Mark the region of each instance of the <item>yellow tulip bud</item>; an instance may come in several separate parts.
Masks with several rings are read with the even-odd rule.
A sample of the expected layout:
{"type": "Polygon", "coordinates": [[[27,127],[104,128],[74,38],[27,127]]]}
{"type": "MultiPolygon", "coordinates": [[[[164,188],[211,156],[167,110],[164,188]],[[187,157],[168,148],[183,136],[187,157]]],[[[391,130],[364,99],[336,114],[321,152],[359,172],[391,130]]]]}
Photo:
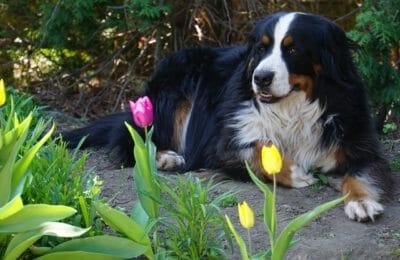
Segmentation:
{"type": "Polygon", "coordinates": [[[4,105],[6,101],[6,94],[5,85],[3,79],[0,79],[0,106],[4,105]]]}
{"type": "Polygon", "coordinates": [[[238,206],[239,216],[240,222],[243,227],[248,229],[253,227],[254,225],[254,215],[253,211],[248,205],[245,200],[243,203],[239,203],[238,206]]]}
{"type": "Polygon", "coordinates": [[[264,146],[262,147],[261,154],[261,160],[262,166],[267,173],[271,175],[276,174],[280,172],[282,168],[282,157],[279,151],[275,145],[271,145],[270,147],[264,146]]]}

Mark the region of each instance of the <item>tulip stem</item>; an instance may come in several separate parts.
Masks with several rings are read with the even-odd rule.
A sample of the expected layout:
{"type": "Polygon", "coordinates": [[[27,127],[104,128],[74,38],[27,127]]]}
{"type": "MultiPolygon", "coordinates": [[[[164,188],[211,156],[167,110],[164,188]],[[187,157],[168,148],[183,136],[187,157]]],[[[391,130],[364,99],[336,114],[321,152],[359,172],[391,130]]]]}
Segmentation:
{"type": "Polygon", "coordinates": [[[276,177],[274,173],[273,176],[273,188],[272,199],[273,209],[274,207],[273,213],[271,217],[271,232],[272,234],[270,238],[271,253],[273,254],[275,243],[275,235],[276,211],[275,212],[276,208],[276,177]]]}
{"type": "Polygon", "coordinates": [[[247,228],[248,239],[249,249],[249,256],[252,256],[252,246],[251,239],[250,228],[247,228]]]}

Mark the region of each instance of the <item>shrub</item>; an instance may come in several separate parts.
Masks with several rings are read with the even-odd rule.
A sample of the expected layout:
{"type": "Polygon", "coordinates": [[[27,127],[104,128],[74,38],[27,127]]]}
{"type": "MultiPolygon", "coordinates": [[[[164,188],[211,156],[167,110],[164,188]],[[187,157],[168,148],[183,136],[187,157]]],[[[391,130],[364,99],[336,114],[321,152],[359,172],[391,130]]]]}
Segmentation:
{"type": "Polygon", "coordinates": [[[355,60],[369,93],[370,98],[376,111],[378,127],[380,131],[390,111],[400,114],[400,61],[399,45],[400,33],[400,16],[398,12],[400,9],[400,1],[394,0],[382,0],[378,1],[366,0],[361,12],[357,15],[355,27],[349,34],[350,38],[354,40],[362,49],[355,54],[355,60]]]}

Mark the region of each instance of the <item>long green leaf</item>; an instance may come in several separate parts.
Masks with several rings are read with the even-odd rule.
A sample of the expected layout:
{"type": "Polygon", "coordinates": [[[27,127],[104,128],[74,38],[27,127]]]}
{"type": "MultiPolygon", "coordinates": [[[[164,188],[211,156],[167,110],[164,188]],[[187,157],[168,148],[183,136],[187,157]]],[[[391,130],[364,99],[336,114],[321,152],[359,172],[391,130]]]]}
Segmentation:
{"type": "Polygon", "coordinates": [[[54,131],[55,127],[54,123],[51,128],[34,146],[30,148],[28,152],[25,153],[24,157],[23,157],[16,162],[13,170],[14,172],[12,180],[12,192],[13,190],[12,196],[19,192],[22,193],[22,190],[18,190],[23,187],[23,185],[20,185],[21,180],[23,180],[25,173],[27,170],[32,161],[36,154],[43,145],[50,137],[54,131]],[[17,187],[21,188],[17,189],[17,187]]]}
{"type": "Polygon", "coordinates": [[[112,256],[107,254],[103,254],[90,252],[74,251],[70,251],[72,252],[60,252],[48,254],[35,259],[38,260],[64,260],[75,259],[94,260],[116,260],[125,259],[121,257],[112,256]]]}
{"type": "Polygon", "coordinates": [[[146,145],[141,137],[135,130],[132,126],[125,122],[125,124],[133,139],[135,144],[134,149],[135,165],[134,169],[134,173],[135,185],[138,196],[143,208],[149,216],[154,218],[158,217],[158,206],[156,202],[150,197],[146,194],[151,194],[157,198],[158,198],[160,193],[155,182],[155,176],[151,161],[149,157],[149,149],[146,145]]]}
{"type": "Polygon", "coordinates": [[[264,222],[266,226],[269,236],[272,241],[271,242],[275,241],[276,231],[277,222],[276,213],[276,209],[273,194],[265,183],[258,179],[258,178],[255,174],[250,167],[246,161],[246,168],[250,176],[253,181],[259,188],[264,194],[264,215],[263,213],[264,218],[264,222]]]}
{"type": "Polygon", "coordinates": [[[324,212],[336,206],[340,203],[343,202],[348,195],[342,197],[318,206],[311,211],[303,214],[297,217],[290,222],[284,229],[279,236],[276,242],[274,250],[272,250],[273,254],[272,255],[272,259],[283,259],[286,252],[289,247],[295,233],[309,223],[320,216],[324,212]]]}
{"type": "Polygon", "coordinates": [[[138,224],[142,227],[144,227],[147,225],[149,218],[147,214],[142,207],[140,202],[136,202],[131,212],[131,218],[138,224]]]}
{"type": "MultiPolygon", "coordinates": [[[[152,141],[152,137],[154,129],[154,127],[150,127],[152,128],[149,130],[145,144],[148,152],[150,166],[151,172],[154,175],[157,171],[156,162],[156,158],[157,148],[153,142],[152,141]]],[[[157,194],[157,199],[159,195],[160,194],[157,194]]]]}
{"type": "MultiPolygon", "coordinates": [[[[14,104],[14,100],[12,95],[10,95],[10,110],[9,115],[14,115],[15,106],[14,104]]],[[[5,128],[5,132],[7,132],[11,129],[12,123],[12,116],[9,116],[8,120],[7,121],[4,130],[5,128]]]]}
{"type": "Polygon", "coordinates": [[[12,181],[14,172],[13,171],[16,159],[19,151],[28,134],[29,126],[31,122],[32,118],[31,113],[22,123],[18,125],[13,129],[6,133],[5,133],[3,141],[4,141],[2,148],[0,152],[0,165],[4,165],[0,169],[0,206],[5,205],[9,200],[14,192],[12,189],[12,181]]]}
{"type": "Polygon", "coordinates": [[[39,239],[44,235],[47,235],[61,237],[76,237],[81,235],[88,231],[91,228],[83,229],[78,227],[63,223],[55,222],[45,222],[37,229],[32,230],[16,235],[9,243],[4,256],[4,260],[18,259],[19,256],[39,239]]]}
{"type": "MultiPolygon", "coordinates": [[[[51,250],[50,250],[49,254],[60,252],[72,252],[77,251],[91,253],[95,253],[104,255],[108,255],[112,257],[116,257],[120,258],[129,259],[143,255],[149,247],[136,243],[129,239],[113,236],[103,235],[105,236],[98,236],[86,238],[78,239],[74,239],[63,243],[58,245],[51,250]]],[[[87,259],[83,257],[79,259],[87,259]]],[[[41,259],[47,259],[45,258],[38,258],[41,259]]]]}
{"type": "Polygon", "coordinates": [[[136,242],[145,246],[150,246],[150,240],[148,236],[145,232],[143,227],[138,224],[132,219],[128,216],[122,212],[112,208],[99,202],[94,202],[93,204],[99,214],[103,219],[105,223],[117,231],[125,235],[132,240],[136,242]]]}
{"type": "Polygon", "coordinates": [[[5,219],[0,222],[0,233],[15,233],[28,231],[36,228],[40,225],[46,222],[53,221],[57,221],[63,219],[72,215],[77,211],[71,207],[55,205],[37,204],[33,204],[31,205],[26,205],[20,210],[11,216],[5,219]]]}
{"type": "Polygon", "coordinates": [[[0,209],[0,221],[9,217],[17,212],[23,208],[23,203],[20,195],[17,196],[12,199],[12,200],[2,207],[0,209]]]}
{"type": "Polygon", "coordinates": [[[249,258],[247,250],[246,245],[243,239],[237,231],[227,215],[225,215],[225,218],[229,228],[231,231],[236,241],[239,246],[239,249],[241,254],[242,260],[248,260],[249,258]]]}

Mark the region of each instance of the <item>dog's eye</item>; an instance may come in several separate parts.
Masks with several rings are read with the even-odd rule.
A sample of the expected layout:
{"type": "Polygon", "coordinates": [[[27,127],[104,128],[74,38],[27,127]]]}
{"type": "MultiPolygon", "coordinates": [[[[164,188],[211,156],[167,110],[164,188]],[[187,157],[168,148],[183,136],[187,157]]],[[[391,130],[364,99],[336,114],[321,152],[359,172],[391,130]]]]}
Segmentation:
{"type": "Polygon", "coordinates": [[[262,45],[261,45],[257,47],[257,51],[260,53],[262,53],[266,51],[266,47],[262,45]]]}
{"type": "Polygon", "coordinates": [[[296,51],[295,47],[292,46],[287,49],[287,53],[290,55],[294,55],[297,54],[297,49],[296,51]]]}

